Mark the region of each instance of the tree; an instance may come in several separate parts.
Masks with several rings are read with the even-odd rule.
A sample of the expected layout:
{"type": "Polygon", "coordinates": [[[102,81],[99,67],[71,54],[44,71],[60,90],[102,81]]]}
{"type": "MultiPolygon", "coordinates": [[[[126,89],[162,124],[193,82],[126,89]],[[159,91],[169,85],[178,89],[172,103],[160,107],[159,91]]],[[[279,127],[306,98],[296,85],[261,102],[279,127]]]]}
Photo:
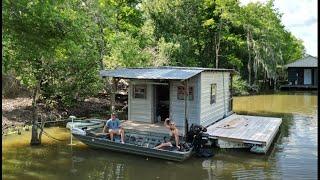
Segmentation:
{"type": "Polygon", "coordinates": [[[3,55],[4,59],[3,68],[6,72],[14,73],[25,85],[33,91],[33,105],[34,113],[31,144],[41,144],[41,139],[37,132],[38,126],[37,102],[41,99],[48,103],[53,102],[52,100],[56,100],[68,105],[75,99],[92,92],[98,85],[97,65],[98,65],[95,45],[91,43],[90,28],[90,21],[86,18],[80,8],[80,1],[74,1],[66,3],[53,1],[3,1],[3,26],[2,30],[4,39],[3,42],[3,55]]]}

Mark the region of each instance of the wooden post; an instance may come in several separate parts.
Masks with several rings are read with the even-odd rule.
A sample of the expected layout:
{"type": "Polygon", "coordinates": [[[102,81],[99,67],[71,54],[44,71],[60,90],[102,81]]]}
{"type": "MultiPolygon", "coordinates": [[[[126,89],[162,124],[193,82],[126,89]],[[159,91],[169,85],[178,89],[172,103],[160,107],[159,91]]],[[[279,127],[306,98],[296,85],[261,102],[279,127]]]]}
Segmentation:
{"type": "Polygon", "coordinates": [[[111,113],[115,112],[115,96],[117,88],[117,79],[113,77],[112,76],[111,84],[112,82],[111,87],[112,87],[111,90],[111,99],[110,97],[111,102],[110,111],[111,113]]]}
{"type": "Polygon", "coordinates": [[[233,111],[233,86],[232,88],[233,82],[232,84],[233,79],[233,75],[234,74],[230,73],[230,80],[229,95],[229,110],[230,112],[233,111]]]}
{"type": "Polygon", "coordinates": [[[226,107],[225,102],[225,87],[224,83],[225,85],[224,72],[222,72],[223,86],[223,99],[224,113],[223,117],[226,117],[226,110],[225,105],[226,107]]]}
{"type": "Polygon", "coordinates": [[[185,93],[184,91],[185,95],[184,93],[185,97],[184,95],[185,105],[185,136],[188,132],[188,110],[187,112],[188,108],[188,99],[189,95],[188,88],[188,84],[187,80],[184,81],[184,85],[185,93]]]}

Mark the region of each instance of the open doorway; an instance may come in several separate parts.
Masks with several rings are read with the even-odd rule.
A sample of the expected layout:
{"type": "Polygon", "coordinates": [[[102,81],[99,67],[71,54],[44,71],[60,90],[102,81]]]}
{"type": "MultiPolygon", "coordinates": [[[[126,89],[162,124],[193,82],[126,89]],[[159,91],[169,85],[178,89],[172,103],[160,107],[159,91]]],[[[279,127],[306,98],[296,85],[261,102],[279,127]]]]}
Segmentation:
{"type": "Polygon", "coordinates": [[[169,117],[169,108],[170,104],[169,91],[169,85],[155,85],[155,107],[155,118],[154,122],[161,122],[165,120],[165,119],[169,117]]]}

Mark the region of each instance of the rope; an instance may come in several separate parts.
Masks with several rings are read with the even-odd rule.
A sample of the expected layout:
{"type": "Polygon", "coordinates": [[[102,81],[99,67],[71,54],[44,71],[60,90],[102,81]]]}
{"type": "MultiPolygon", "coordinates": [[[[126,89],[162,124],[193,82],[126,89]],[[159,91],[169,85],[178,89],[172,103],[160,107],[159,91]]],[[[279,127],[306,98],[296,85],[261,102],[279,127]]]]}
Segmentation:
{"type": "Polygon", "coordinates": [[[37,124],[35,125],[41,129],[43,134],[52,139],[58,141],[63,141],[65,140],[58,139],[54,137],[49,134],[41,127],[37,124]]]}

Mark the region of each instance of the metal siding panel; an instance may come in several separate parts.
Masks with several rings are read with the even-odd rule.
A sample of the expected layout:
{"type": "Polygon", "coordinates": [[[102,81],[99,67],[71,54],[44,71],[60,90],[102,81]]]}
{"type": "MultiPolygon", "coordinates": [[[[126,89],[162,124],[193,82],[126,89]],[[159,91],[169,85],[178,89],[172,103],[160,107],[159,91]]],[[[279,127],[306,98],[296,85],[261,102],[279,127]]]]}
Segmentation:
{"type": "Polygon", "coordinates": [[[230,80],[229,75],[230,77],[230,73],[226,72],[224,72],[224,78],[223,77],[221,72],[202,72],[201,75],[201,98],[200,96],[201,105],[200,124],[206,126],[213,123],[218,120],[222,118],[224,115],[228,113],[229,105],[229,100],[230,94],[229,90],[230,80]],[[217,98],[216,99],[216,103],[210,104],[210,93],[211,89],[210,85],[214,83],[218,84],[217,85],[217,90],[216,94],[217,98]],[[223,80],[224,79],[224,88],[225,93],[223,96],[223,80]],[[224,96],[225,98],[222,97],[224,96]]]}
{"type": "Polygon", "coordinates": [[[152,114],[153,108],[152,110],[153,89],[153,85],[149,84],[147,84],[147,91],[146,89],[147,94],[146,99],[136,99],[132,98],[133,91],[132,84],[135,83],[147,82],[145,81],[140,81],[136,80],[130,82],[130,88],[129,88],[131,93],[128,95],[132,96],[127,99],[130,99],[131,97],[131,101],[129,102],[130,114],[129,119],[133,121],[137,121],[151,123],[152,121],[152,114]]]}
{"type": "Polygon", "coordinates": [[[132,85],[131,81],[129,81],[128,90],[128,120],[132,119],[131,118],[131,104],[132,98],[131,100],[132,96],[132,85]]]}
{"type": "Polygon", "coordinates": [[[177,126],[183,126],[184,128],[184,111],[185,113],[184,104],[184,100],[177,100],[177,86],[181,85],[183,84],[179,81],[171,81],[170,84],[170,111],[171,109],[170,118],[172,119],[176,122],[177,126]]]}
{"type": "MultiPolygon", "coordinates": [[[[183,85],[181,81],[171,81],[170,84],[170,118],[171,118],[176,122],[177,126],[184,127],[185,113],[185,101],[183,100],[178,100],[177,97],[177,87],[181,85],[183,85]]],[[[200,80],[200,76],[195,76],[188,81],[188,86],[193,86],[194,92],[194,100],[192,101],[188,101],[188,118],[189,126],[193,123],[195,123],[199,124],[200,114],[200,94],[199,90],[200,80]]]]}

